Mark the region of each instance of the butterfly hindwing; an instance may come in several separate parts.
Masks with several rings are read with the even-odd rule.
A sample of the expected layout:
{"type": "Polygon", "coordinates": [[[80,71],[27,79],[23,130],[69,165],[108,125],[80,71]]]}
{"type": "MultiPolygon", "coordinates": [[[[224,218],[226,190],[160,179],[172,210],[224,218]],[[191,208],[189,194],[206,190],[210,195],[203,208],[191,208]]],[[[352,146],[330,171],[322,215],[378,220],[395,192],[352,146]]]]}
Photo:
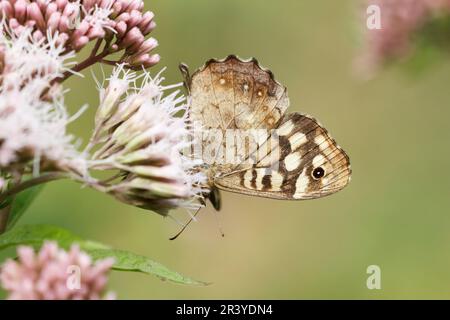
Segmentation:
{"type": "Polygon", "coordinates": [[[350,179],[350,165],[348,156],[329,135],[327,131],[314,119],[308,116],[292,112],[284,117],[278,129],[273,132],[274,139],[280,141],[272,151],[277,153],[276,158],[270,153],[259,161],[242,169],[215,178],[214,182],[217,187],[224,190],[257,196],[279,199],[307,199],[321,197],[336,192],[344,187],[350,179]],[[322,172],[319,170],[323,170],[323,177],[313,175],[322,172]],[[267,161],[268,157],[272,161],[267,161]]]}

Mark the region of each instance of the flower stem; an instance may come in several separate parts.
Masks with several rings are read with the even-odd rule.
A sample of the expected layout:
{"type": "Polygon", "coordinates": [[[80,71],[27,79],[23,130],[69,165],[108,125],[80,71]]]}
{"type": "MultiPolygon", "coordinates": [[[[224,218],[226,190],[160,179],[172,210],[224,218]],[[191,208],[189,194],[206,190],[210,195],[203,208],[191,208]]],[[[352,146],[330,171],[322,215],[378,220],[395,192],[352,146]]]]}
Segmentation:
{"type": "Polygon", "coordinates": [[[109,49],[110,48],[105,48],[100,54],[96,55],[92,55],[83,61],[79,63],[74,67],[70,70],[65,72],[62,77],[55,79],[55,81],[53,82],[59,83],[63,82],[75,73],[79,72],[85,69],[98,62],[101,62],[103,58],[112,53],[109,49]]]}
{"type": "Polygon", "coordinates": [[[90,57],[96,56],[95,55],[97,54],[98,50],[100,47],[103,40],[103,38],[102,40],[101,38],[97,40],[92,51],[91,50],[90,57]]]}
{"type": "Polygon", "coordinates": [[[5,207],[1,209],[0,210],[0,234],[4,233],[5,229],[6,231],[7,224],[12,207],[12,205],[10,204],[5,207]]]}
{"type": "MultiPolygon", "coordinates": [[[[0,234],[4,233],[6,229],[11,211],[12,209],[12,205],[14,200],[14,196],[9,203],[4,207],[0,210],[0,234]]],[[[23,170],[15,170],[12,175],[13,179],[12,178],[14,185],[19,184],[22,179],[23,170]]],[[[2,195],[0,193],[0,204],[4,203],[7,199],[8,198],[2,199],[2,195]]]]}
{"type": "Polygon", "coordinates": [[[35,178],[29,179],[12,187],[0,195],[0,204],[8,199],[7,198],[15,195],[27,189],[43,183],[44,183],[65,178],[69,177],[67,174],[60,172],[55,172],[53,173],[49,173],[35,178]]]}
{"type": "MultiPolygon", "coordinates": [[[[3,193],[0,194],[0,204],[6,201],[8,198],[13,197],[17,194],[29,188],[45,183],[66,178],[71,178],[76,181],[83,183],[87,182],[83,178],[75,176],[62,172],[53,172],[34,178],[29,179],[23,182],[17,184],[3,193]]],[[[12,201],[10,204],[0,210],[0,234],[4,233],[6,229],[8,220],[11,210],[12,206],[12,201]]],[[[101,182],[94,180],[86,184],[90,187],[94,189],[105,193],[107,189],[106,182],[101,182]]]]}

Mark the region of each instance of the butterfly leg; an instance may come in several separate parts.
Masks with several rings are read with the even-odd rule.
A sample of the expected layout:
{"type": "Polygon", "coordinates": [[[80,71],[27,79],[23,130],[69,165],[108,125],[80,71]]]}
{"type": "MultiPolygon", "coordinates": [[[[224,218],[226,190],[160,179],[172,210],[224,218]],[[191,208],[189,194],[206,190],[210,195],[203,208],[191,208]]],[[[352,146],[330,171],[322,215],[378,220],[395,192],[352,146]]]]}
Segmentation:
{"type": "Polygon", "coordinates": [[[219,189],[215,187],[213,187],[207,197],[210,201],[212,205],[216,211],[220,211],[221,207],[221,197],[219,189]]]}
{"type": "Polygon", "coordinates": [[[191,78],[189,70],[189,68],[186,64],[182,63],[179,64],[179,69],[181,72],[184,79],[184,86],[189,94],[190,94],[191,78]]]}

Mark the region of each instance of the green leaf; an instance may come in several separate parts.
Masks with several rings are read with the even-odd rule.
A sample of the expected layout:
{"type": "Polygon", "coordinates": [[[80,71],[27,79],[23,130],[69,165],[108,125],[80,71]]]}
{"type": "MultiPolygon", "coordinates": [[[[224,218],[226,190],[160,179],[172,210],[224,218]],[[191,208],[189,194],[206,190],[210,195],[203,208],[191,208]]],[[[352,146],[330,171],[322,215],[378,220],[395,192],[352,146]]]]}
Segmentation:
{"type": "Polygon", "coordinates": [[[26,211],[34,200],[44,187],[43,185],[38,185],[34,187],[30,188],[23,191],[14,197],[14,199],[12,203],[12,207],[8,221],[7,230],[10,230],[18,221],[26,211]]]}
{"type": "Polygon", "coordinates": [[[45,240],[53,241],[57,241],[60,247],[67,249],[69,248],[71,244],[75,242],[80,244],[84,241],[79,237],[74,235],[67,230],[61,228],[45,225],[23,225],[6,232],[0,236],[0,250],[19,245],[31,245],[35,247],[40,247],[45,240]]]}
{"type": "Polygon", "coordinates": [[[60,247],[67,249],[74,243],[79,244],[80,248],[90,254],[96,260],[111,257],[115,258],[114,270],[125,271],[131,271],[154,275],[161,279],[170,281],[175,283],[189,285],[207,285],[208,283],[195,280],[184,276],[176,272],[169,270],[167,267],[144,256],[122,250],[114,249],[100,243],[83,239],[73,234],[68,230],[53,226],[45,225],[26,225],[17,227],[0,235],[0,250],[10,247],[20,245],[30,245],[37,248],[41,246],[46,241],[57,241],[60,247]]]}
{"type": "Polygon", "coordinates": [[[169,280],[175,283],[193,285],[208,285],[208,283],[195,280],[186,277],[176,272],[174,272],[157,262],[153,261],[146,257],[122,250],[110,249],[91,249],[86,251],[95,259],[100,259],[108,257],[113,257],[117,260],[114,266],[114,270],[141,272],[157,276],[163,280],[169,280]]]}

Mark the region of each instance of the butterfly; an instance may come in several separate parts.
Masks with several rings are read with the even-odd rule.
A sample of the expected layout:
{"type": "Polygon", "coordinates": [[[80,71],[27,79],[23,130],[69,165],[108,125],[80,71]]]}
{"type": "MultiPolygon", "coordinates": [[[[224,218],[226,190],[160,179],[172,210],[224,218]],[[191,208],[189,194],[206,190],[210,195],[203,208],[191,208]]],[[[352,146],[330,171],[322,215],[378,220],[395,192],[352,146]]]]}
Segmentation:
{"type": "MultiPolygon", "coordinates": [[[[257,132],[254,138],[253,149],[246,150],[245,154],[232,164],[222,161],[211,162],[202,168],[207,176],[207,188],[211,191],[205,195],[211,202],[216,210],[220,210],[221,203],[219,190],[229,191],[246,195],[286,200],[299,200],[319,198],[332,194],[344,188],[350,181],[351,171],[349,158],[317,120],[305,114],[286,112],[289,105],[287,88],[275,80],[272,72],[262,67],[255,58],[243,60],[233,54],[221,60],[211,59],[191,75],[187,66],[181,63],[180,67],[189,96],[188,117],[190,123],[199,123],[204,132],[222,133],[222,140],[217,142],[217,134],[207,136],[200,142],[204,147],[214,143],[219,146],[225,146],[225,134],[231,131],[240,132],[257,132]],[[269,150],[261,157],[255,157],[255,153],[262,150],[269,150]]],[[[249,143],[242,143],[240,148],[234,147],[234,151],[240,153],[249,143]]]]}

